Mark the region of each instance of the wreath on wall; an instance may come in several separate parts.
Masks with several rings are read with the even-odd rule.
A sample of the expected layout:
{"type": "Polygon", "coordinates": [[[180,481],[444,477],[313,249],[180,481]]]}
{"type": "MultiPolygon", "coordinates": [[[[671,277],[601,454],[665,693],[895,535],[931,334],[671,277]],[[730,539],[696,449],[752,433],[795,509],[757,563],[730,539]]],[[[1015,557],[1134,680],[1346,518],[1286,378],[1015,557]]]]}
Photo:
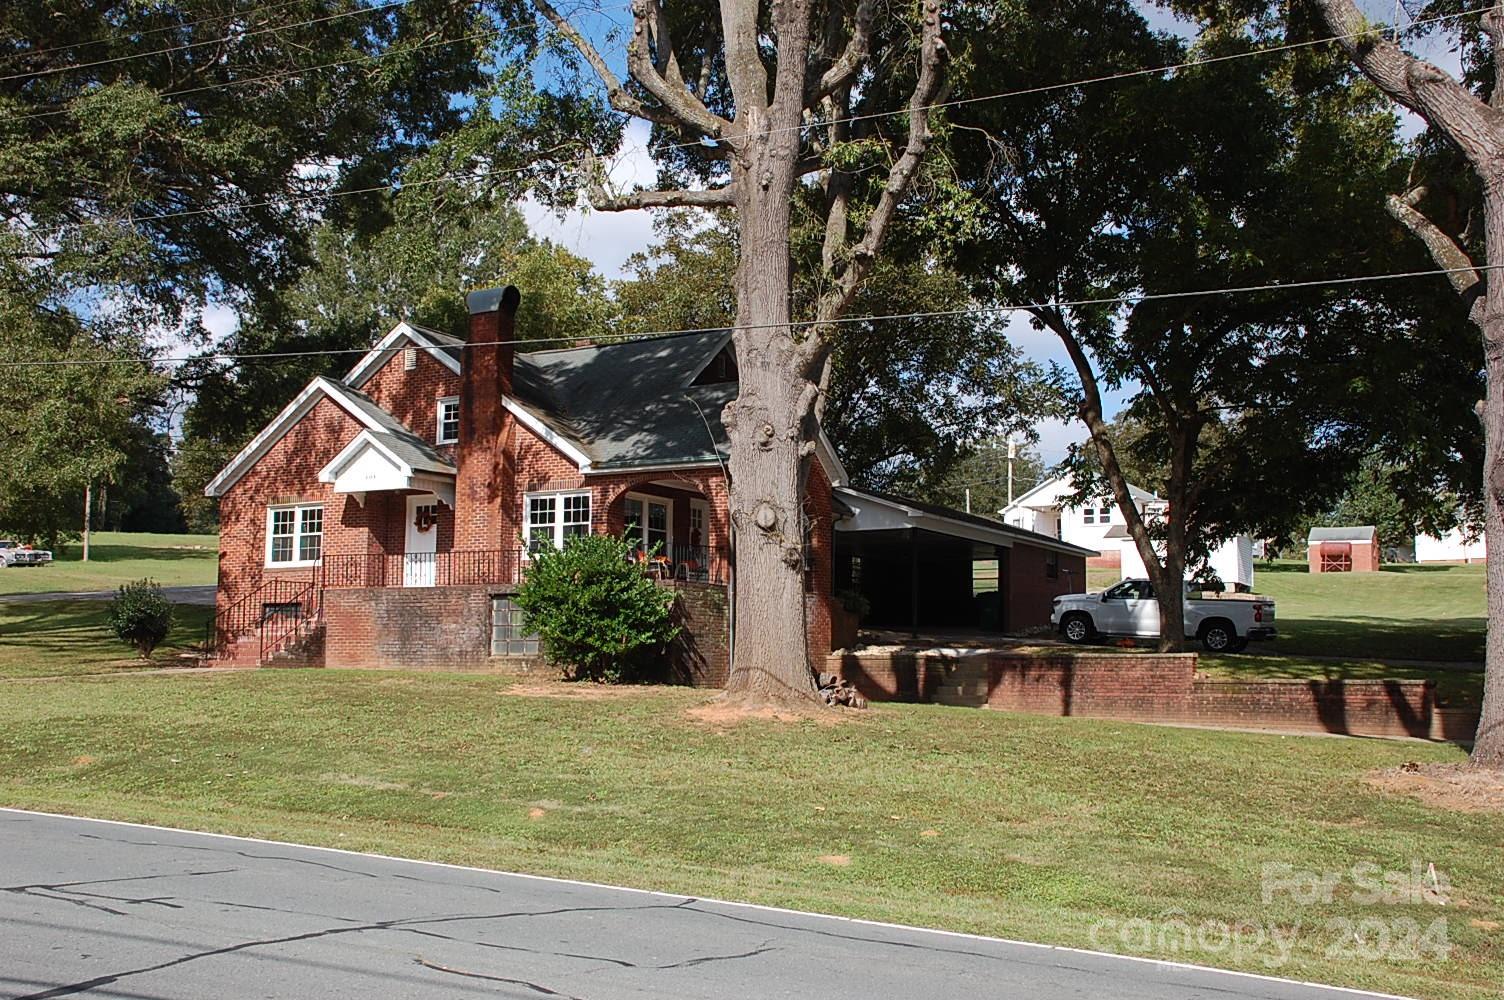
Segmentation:
{"type": "Polygon", "coordinates": [[[414,524],[419,532],[426,532],[432,529],[437,523],[438,515],[437,505],[424,505],[416,508],[414,524]]]}

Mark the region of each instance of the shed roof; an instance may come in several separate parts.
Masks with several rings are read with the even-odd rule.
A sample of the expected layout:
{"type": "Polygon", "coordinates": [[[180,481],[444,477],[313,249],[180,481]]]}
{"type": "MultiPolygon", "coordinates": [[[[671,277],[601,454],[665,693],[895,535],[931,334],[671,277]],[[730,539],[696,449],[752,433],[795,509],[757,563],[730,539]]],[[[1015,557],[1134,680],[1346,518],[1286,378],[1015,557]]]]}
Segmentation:
{"type": "Polygon", "coordinates": [[[852,532],[890,530],[896,527],[911,527],[978,541],[1006,546],[1021,543],[1070,554],[1090,557],[1098,555],[1097,551],[1070,544],[1050,536],[945,506],[872,490],[859,490],[840,486],[833,491],[833,499],[850,512],[839,528],[852,532]],[[874,506],[879,507],[879,512],[863,511],[874,506]]]}
{"type": "Polygon", "coordinates": [[[1361,526],[1317,527],[1311,528],[1307,542],[1341,541],[1365,543],[1374,541],[1377,533],[1375,526],[1361,526]]]}

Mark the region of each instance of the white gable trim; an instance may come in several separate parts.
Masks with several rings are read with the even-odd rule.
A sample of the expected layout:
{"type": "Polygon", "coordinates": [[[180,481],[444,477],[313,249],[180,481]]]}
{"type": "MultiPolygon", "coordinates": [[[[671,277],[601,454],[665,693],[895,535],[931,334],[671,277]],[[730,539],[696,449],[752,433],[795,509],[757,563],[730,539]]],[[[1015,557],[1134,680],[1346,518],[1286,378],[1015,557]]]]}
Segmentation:
{"type": "Polygon", "coordinates": [[[849,478],[847,472],[822,426],[817,435],[815,453],[821,464],[832,487],[843,487],[847,485],[849,478]]]}
{"type": "Polygon", "coordinates": [[[379,431],[384,429],[345,393],[339,385],[319,375],[313,379],[260,433],[236,455],[204,489],[204,495],[211,497],[221,497],[304,416],[323,398],[327,397],[333,400],[366,428],[379,431]]]}
{"type": "Polygon", "coordinates": [[[319,482],[331,484],[335,493],[350,494],[362,499],[366,493],[397,490],[422,490],[435,493],[453,507],[455,487],[454,475],[435,472],[429,469],[419,470],[391,450],[374,431],[367,429],[356,436],[319,472],[319,482]],[[373,451],[390,468],[381,475],[354,479],[347,475],[353,465],[373,451]]]}
{"type": "Polygon", "coordinates": [[[318,474],[319,482],[336,483],[339,473],[361,452],[369,448],[377,451],[399,471],[402,476],[410,478],[416,470],[377,438],[373,432],[368,429],[363,431],[350,441],[318,474]]]}
{"type": "Polygon", "coordinates": [[[592,460],[574,444],[548,427],[540,418],[511,397],[505,395],[502,399],[502,406],[532,432],[576,463],[583,474],[591,471],[592,460]]]}
{"type": "Polygon", "coordinates": [[[342,381],[351,387],[359,388],[375,374],[397,350],[400,342],[405,339],[412,342],[416,347],[427,349],[427,353],[455,374],[460,374],[460,365],[442,347],[446,346],[431,338],[404,321],[399,323],[372,348],[351,370],[342,381]]]}
{"type": "Polygon", "coordinates": [[[727,345],[733,341],[733,330],[727,329],[716,343],[715,347],[709,354],[704,362],[681,384],[686,388],[693,386],[696,381],[727,345]]]}

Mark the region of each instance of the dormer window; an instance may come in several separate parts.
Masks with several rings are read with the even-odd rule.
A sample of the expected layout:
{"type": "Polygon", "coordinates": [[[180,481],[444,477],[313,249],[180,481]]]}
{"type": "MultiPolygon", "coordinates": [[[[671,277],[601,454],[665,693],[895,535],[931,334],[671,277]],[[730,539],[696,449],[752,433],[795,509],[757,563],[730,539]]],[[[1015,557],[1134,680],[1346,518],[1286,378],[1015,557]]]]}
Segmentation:
{"type": "Polygon", "coordinates": [[[739,374],[732,346],[728,342],[696,377],[691,384],[696,386],[734,383],[738,381],[739,374]]]}
{"type": "Polygon", "coordinates": [[[444,397],[437,400],[436,427],[437,425],[436,444],[452,444],[457,443],[459,435],[459,412],[460,404],[459,397],[444,397]]]}

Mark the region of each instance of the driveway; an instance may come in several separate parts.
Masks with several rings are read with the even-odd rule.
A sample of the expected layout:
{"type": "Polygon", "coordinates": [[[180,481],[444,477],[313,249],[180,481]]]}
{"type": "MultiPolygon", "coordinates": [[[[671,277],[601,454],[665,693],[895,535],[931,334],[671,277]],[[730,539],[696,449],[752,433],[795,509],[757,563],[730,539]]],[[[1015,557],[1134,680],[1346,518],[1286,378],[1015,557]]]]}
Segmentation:
{"type": "MultiPolygon", "coordinates": [[[[17,603],[28,603],[52,601],[103,601],[112,599],[116,596],[117,590],[101,590],[97,591],[0,594],[0,602],[17,603]]],[[[173,586],[161,588],[169,600],[176,604],[214,606],[217,588],[213,585],[201,586],[173,586]]]]}
{"type": "Polygon", "coordinates": [[[0,927],[0,997],[86,996],[197,1000],[209,997],[434,998],[487,997],[609,999],[817,997],[827,1000],[998,997],[1184,1000],[1194,997],[1336,1000],[1354,993],[1204,969],[743,905],[243,839],[0,810],[0,927]]]}

